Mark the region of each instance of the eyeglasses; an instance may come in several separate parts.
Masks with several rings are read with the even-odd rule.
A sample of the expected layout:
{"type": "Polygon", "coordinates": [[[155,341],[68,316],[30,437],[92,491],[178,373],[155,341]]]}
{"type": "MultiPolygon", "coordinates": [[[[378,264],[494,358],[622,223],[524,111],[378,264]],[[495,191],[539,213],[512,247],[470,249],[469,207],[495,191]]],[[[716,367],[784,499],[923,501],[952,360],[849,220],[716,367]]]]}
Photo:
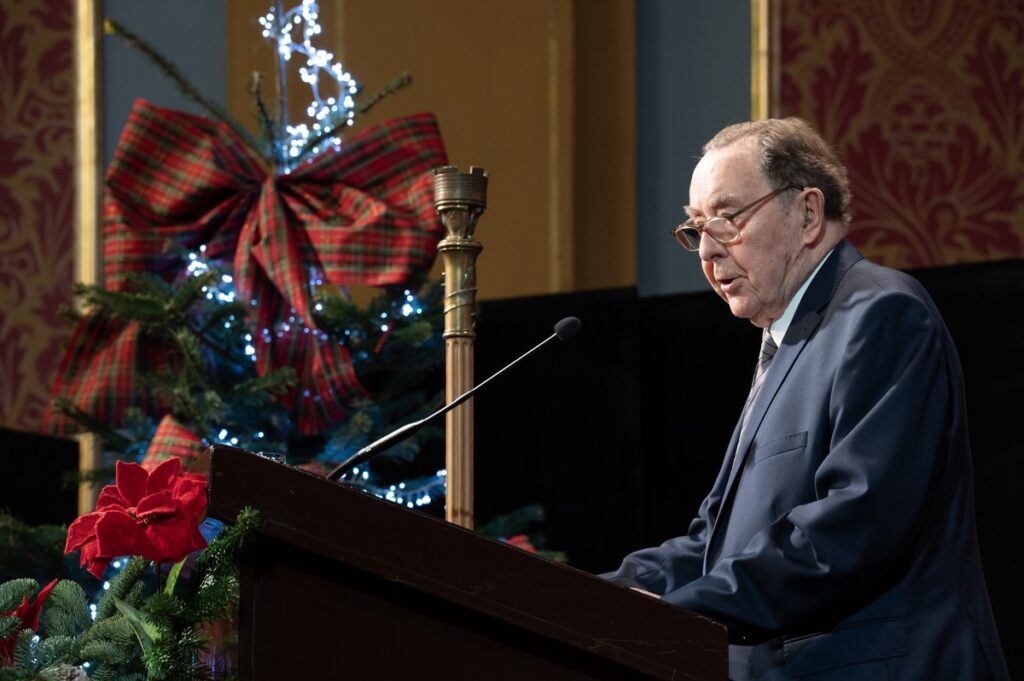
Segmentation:
{"type": "Polygon", "coordinates": [[[706,233],[717,242],[723,244],[728,244],[737,240],[740,235],[740,228],[733,222],[738,216],[761,203],[771,199],[790,189],[803,190],[798,185],[786,185],[767,194],[746,205],[734,212],[708,218],[698,217],[688,219],[673,230],[672,234],[683,248],[694,253],[699,250],[702,233],[706,233]]]}

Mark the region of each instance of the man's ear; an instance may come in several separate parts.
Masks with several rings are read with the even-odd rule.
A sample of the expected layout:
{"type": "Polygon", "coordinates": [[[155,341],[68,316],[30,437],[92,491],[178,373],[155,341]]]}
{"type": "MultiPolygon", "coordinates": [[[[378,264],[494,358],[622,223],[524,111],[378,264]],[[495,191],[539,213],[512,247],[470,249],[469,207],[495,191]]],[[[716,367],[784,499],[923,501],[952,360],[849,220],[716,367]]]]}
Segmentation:
{"type": "Polygon", "coordinates": [[[822,192],[816,188],[807,188],[796,208],[803,210],[803,221],[802,238],[805,246],[813,246],[824,236],[827,220],[824,209],[824,198],[822,192]]]}

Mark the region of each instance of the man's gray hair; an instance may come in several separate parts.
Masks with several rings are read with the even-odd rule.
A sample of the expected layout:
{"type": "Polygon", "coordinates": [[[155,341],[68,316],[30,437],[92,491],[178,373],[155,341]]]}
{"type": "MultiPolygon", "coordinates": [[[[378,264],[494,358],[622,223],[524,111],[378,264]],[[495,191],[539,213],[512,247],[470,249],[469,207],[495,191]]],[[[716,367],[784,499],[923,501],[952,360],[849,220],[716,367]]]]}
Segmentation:
{"type": "Polygon", "coordinates": [[[773,188],[780,188],[790,184],[802,187],[816,187],[823,193],[826,218],[841,220],[844,224],[849,224],[852,216],[851,205],[852,196],[846,170],[837,153],[805,120],[795,117],[780,119],[770,119],[738,123],[722,129],[703,148],[704,153],[729,146],[742,139],[755,136],[760,153],[759,166],[773,188]]]}

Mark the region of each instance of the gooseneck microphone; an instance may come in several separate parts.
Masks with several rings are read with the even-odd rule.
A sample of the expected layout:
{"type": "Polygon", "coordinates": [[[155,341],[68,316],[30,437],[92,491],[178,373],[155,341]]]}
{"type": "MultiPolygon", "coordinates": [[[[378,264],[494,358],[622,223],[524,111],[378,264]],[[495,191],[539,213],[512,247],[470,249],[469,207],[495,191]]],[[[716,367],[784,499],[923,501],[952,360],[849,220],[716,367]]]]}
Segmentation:
{"type": "Polygon", "coordinates": [[[573,338],[581,329],[581,321],[575,317],[566,317],[555,324],[553,334],[480,383],[428,416],[424,418],[401,427],[364,447],[330,472],[327,478],[332,481],[338,479],[348,471],[414,434],[429,422],[453,409],[467,400],[477,391],[505,372],[555,339],[565,342],[573,338]]]}

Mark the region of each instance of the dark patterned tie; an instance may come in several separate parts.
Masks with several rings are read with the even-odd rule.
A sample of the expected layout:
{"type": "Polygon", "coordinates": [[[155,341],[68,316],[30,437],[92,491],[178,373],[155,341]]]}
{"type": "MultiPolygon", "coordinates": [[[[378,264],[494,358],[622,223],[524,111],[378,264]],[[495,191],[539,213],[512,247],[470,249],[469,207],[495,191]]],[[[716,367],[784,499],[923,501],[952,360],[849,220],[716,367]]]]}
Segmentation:
{"type": "MultiPolygon", "coordinates": [[[[766,329],[762,337],[762,344],[750,391],[742,413],[739,441],[743,441],[753,403],[756,399],[778,348],[770,334],[766,329]]],[[[711,535],[712,539],[704,559],[704,573],[714,566],[721,546],[721,541],[714,541],[716,534],[715,528],[727,518],[732,501],[720,498],[718,502],[725,505],[712,510],[712,526],[711,535]]],[[[740,463],[745,460],[742,452],[737,450],[732,453],[733,458],[730,464],[730,474],[727,480],[732,480],[737,474],[740,463]]],[[[728,483],[722,482],[723,486],[719,493],[724,494],[728,483]]]]}
{"type": "Polygon", "coordinates": [[[778,347],[767,328],[763,333],[760,353],[750,391],[745,405],[741,430],[741,439],[747,427],[751,408],[760,390],[778,347]]]}

